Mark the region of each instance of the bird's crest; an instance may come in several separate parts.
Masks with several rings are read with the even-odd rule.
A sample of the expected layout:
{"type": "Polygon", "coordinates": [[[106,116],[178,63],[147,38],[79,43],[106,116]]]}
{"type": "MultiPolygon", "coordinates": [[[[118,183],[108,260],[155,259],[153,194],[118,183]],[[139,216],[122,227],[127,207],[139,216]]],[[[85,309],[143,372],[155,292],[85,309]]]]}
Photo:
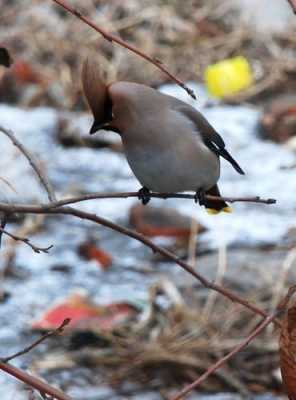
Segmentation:
{"type": "Polygon", "coordinates": [[[82,84],[84,93],[90,108],[93,114],[95,121],[100,122],[104,120],[106,112],[106,102],[108,94],[107,86],[102,77],[98,64],[92,59],[89,57],[83,62],[82,73],[82,84]]]}

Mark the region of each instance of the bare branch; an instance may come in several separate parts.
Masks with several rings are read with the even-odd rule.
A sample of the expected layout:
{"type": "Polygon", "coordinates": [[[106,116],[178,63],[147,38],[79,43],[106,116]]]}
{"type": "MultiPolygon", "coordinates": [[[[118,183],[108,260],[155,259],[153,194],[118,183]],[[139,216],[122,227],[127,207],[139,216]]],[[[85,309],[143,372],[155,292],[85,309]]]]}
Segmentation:
{"type": "Polygon", "coordinates": [[[57,335],[63,332],[64,328],[70,323],[70,319],[65,319],[60,326],[56,329],[47,333],[38,339],[29,346],[11,356],[4,358],[0,358],[0,369],[13,376],[17,379],[25,383],[31,387],[39,391],[40,393],[51,396],[51,398],[59,400],[71,400],[71,398],[61,391],[53,387],[39,379],[7,363],[10,361],[29,352],[36,347],[41,343],[50,337],[57,335]]]}
{"type": "Polygon", "coordinates": [[[48,210],[52,213],[60,213],[75,216],[81,219],[86,219],[110,228],[125,235],[133,238],[141,242],[154,251],[160,253],[168,259],[177,263],[182,268],[193,276],[204,286],[209,289],[215,290],[232,301],[239,303],[254,312],[265,317],[269,316],[265,312],[224,287],[209,281],[196,271],[188,264],[180,259],[174,254],[162,247],[157,245],[143,235],[131,229],[123,227],[108,220],[91,213],[89,213],[70,207],[62,207],[58,209],[48,210]]]}
{"type": "Polygon", "coordinates": [[[29,352],[34,348],[50,337],[58,335],[62,333],[65,327],[69,324],[71,320],[69,319],[65,319],[60,325],[59,327],[54,330],[48,332],[35,341],[29,346],[22,350],[8,357],[4,358],[1,359],[2,362],[6,363],[12,360],[29,352]]]}
{"type": "Polygon", "coordinates": [[[263,329],[272,322],[276,320],[277,315],[284,310],[285,310],[291,298],[296,292],[296,285],[289,288],[287,293],[285,297],[279,302],[273,313],[269,316],[263,319],[263,321],[254,329],[250,335],[239,344],[235,346],[233,350],[223,357],[210,367],[195,381],[191,384],[186,387],[170,400],[181,400],[187,395],[194,389],[201,385],[205,380],[232,357],[239,352],[244,348],[257,336],[261,333],[263,329]]]}
{"type": "Polygon", "coordinates": [[[198,379],[191,384],[186,387],[179,393],[170,400],[181,400],[187,395],[199,386],[212,374],[224,364],[232,357],[244,348],[257,336],[262,332],[264,328],[268,325],[276,318],[277,311],[269,316],[263,319],[263,320],[251,334],[238,345],[230,352],[219,360],[205,371],[198,379]]]}
{"type": "Polygon", "coordinates": [[[63,0],[51,0],[53,1],[64,9],[78,18],[102,35],[105,39],[111,43],[116,43],[143,58],[154,65],[163,72],[171,79],[182,88],[194,99],[196,99],[196,96],[193,90],[187,86],[184,82],[180,80],[167,70],[163,65],[161,61],[149,56],[134,46],[126,42],[120,38],[109,33],[99,27],[94,23],[86,17],[81,14],[81,12],[65,3],[63,0]]]}
{"type": "Polygon", "coordinates": [[[48,179],[44,173],[39,167],[34,159],[34,158],[21,142],[20,143],[11,130],[5,129],[4,127],[0,126],[0,131],[6,135],[11,141],[21,152],[26,158],[37,175],[38,176],[41,183],[44,187],[48,195],[49,202],[50,201],[55,201],[56,199],[53,189],[48,179]]]}
{"type": "Polygon", "coordinates": [[[288,0],[289,4],[290,4],[292,9],[295,14],[296,14],[296,0],[288,0]]]}
{"type": "MultiPolygon", "coordinates": [[[[50,208],[72,204],[84,201],[97,199],[120,198],[139,197],[139,192],[106,193],[102,193],[98,192],[75,197],[69,198],[54,202],[50,204],[50,208]]],[[[247,202],[260,203],[270,205],[276,203],[276,200],[271,198],[263,199],[258,196],[250,197],[224,197],[209,195],[205,195],[205,198],[209,200],[220,201],[222,200],[230,203],[241,202],[247,202]]],[[[171,198],[182,199],[188,199],[195,200],[195,195],[191,194],[177,193],[160,193],[152,192],[148,195],[153,198],[167,199],[171,198]]],[[[46,205],[43,206],[46,207],[46,205]]]]}
{"type": "MultiPolygon", "coordinates": [[[[72,197],[51,202],[46,204],[42,204],[41,206],[44,211],[47,210],[63,206],[91,200],[128,198],[133,197],[138,198],[139,195],[138,192],[124,192],[120,193],[104,192],[106,193],[98,192],[72,197]]],[[[206,195],[205,198],[209,200],[220,201],[222,200],[230,203],[241,202],[249,202],[265,204],[270,205],[276,203],[276,200],[271,198],[263,199],[258,196],[252,197],[222,197],[210,195],[206,195]]],[[[177,193],[156,193],[152,192],[148,195],[153,198],[168,199],[170,198],[195,200],[195,195],[191,194],[177,193]]],[[[0,202],[0,211],[7,212],[16,212],[14,209],[25,206],[20,204],[9,204],[0,202]]],[[[28,205],[29,208],[36,207],[35,205],[28,205]]]]}
{"type": "Polygon", "coordinates": [[[53,245],[43,248],[32,244],[28,238],[21,237],[13,234],[5,230],[4,228],[0,227],[0,237],[1,239],[1,235],[4,234],[10,237],[14,240],[16,241],[20,241],[31,247],[34,252],[39,254],[43,252],[44,253],[48,253],[49,251],[53,246],[53,245]]]}
{"type": "Polygon", "coordinates": [[[50,396],[54,399],[59,400],[73,400],[73,399],[58,389],[48,384],[40,379],[33,376],[27,373],[16,367],[2,361],[0,361],[0,370],[1,370],[30,386],[42,393],[44,393],[50,396]]]}
{"type": "MultiPolygon", "coordinates": [[[[161,254],[172,261],[176,262],[179,266],[195,277],[198,281],[207,288],[214,290],[231,300],[244,306],[253,312],[264,317],[268,316],[265,311],[250,303],[236,294],[222,286],[209,281],[197,272],[188,264],[180,259],[174,254],[162,247],[157,245],[143,235],[131,229],[121,226],[95,214],[82,211],[72,207],[67,206],[61,207],[57,207],[55,203],[46,205],[18,205],[14,204],[0,203],[0,211],[7,212],[17,212],[25,214],[41,214],[64,215],[71,215],[81,219],[90,221],[107,227],[113,230],[137,240],[153,250],[153,251],[161,254]]],[[[275,322],[280,325],[278,321],[275,322]]]]}

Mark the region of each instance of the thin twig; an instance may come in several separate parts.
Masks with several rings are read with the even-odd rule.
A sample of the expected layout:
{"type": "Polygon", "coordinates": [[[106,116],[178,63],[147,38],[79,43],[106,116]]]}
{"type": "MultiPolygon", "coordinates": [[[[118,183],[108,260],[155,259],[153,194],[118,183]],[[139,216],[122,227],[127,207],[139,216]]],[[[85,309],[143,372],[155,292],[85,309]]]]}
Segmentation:
{"type": "Polygon", "coordinates": [[[163,66],[162,62],[146,54],[134,46],[126,42],[120,38],[107,32],[99,27],[85,16],[83,16],[81,12],[65,3],[64,1],[60,0],[52,0],[57,4],[64,8],[64,9],[78,18],[102,35],[106,40],[112,43],[116,43],[143,58],[154,65],[167,75],[171,79],[182,88],[194,99],[196,99],[196,96],[193,90],[187,86],[184,82],[180,80],[171,73],[163,66]]]}
{"type": "MultiPolygon", "coordinates": [[[[104,193],[98,192],[68,198],[42,205],[43,209],[46,210],[58,207],[81,202],[91,200],[119,198],[127,198],[132,197],[139,198],[139,192],[129,192],[115,193],[109,192],[104,193]]],[[[276,203],[276,200],[271,198],[263,199],[258,196],[250,197],[223,197],[210,195],[206,195],[205,198],[209,200],[220,201],[222,200],[230,203],[241,202],[248,202],[265,204],[270,205],[276,203]]],[[[158,193],[152,192],[148,195],[153,198],[167,199],[171,198],[182,199],[188,199],[195,200],[195,195],[191,194],[179,193],[158,193]]],[[[0,208],[4,203],[0,203],[0,208]]]]}
{"type": "Polygon", "coordinates": [[[0,370],[5,372],[28,385],[41,392],[41,393],[45,393],[50,396],[54,399],[59,400],[73,400],[73,399],[58,389],[50,385],[38,378],[33,376],[10,364],[0,361],[0,370]]]}
{"type": "Polygon", "coordinates": [[[2,234],[4,234],[10,237],[14,240],[16,241],[20,241],[31,247],[34,252],[39,254],[42,253],[48,253],[49,251],[53,246],[54,245],[51,245],[47,247],[39,247],[31,243],[29,239],[27,238],[18,236],[11,233],[5,230],[4,228],[0,227],[0,238],[2,234]]]}
{"type": "Polygon", "coordinates": [[[66,326],[72,321],[68,318],[63,321],[59,327],[54,330],[48,332],[35,341],[30,345],[22,350],[10,356],[5,358],[1,358],[2,362],[6,363],[12,360],[29,352],[47,339],[53,336],[61,334],[66,326]]]}
{"type": "Polygon", "coordinates": [[[294,13],[296,14],[296,0],[288,0],[288,1],[291,6],[294,13]]]}
{"type": "Polygon", "coordinates": [[[7,363],[10,361],[29,352],[34,348],[47,339],[52,336],[57,335],[63,332],[64,328],[70,323],[70,319],[65,319],[60,326],[56,329],[47,333],[40,338],[35,341],[29,346],[18,352],[8,357],[0,359],[0,369],[12,376],[28,385],[41,393],[49,396],[53,399],[62,400],[71,400],[71,398],[67,395],[58,389],[53,387],[39,379],[7,363]]]}
{"type": "Polygon", "coordinates": [[[296,292],[296,285],[292,285],[288,290],[287,294],[277,306],[274,312],[263,320],[252,332],[248,337],[239,344],[235,346],[233,350],[223,357],[210,367],[195,381],[186,387],[170,400],[181,400],[194,389],[196,389],[206,378],[212,374],[219,368],[227,361],[232,357],[239,352],[245,347],[257,336],[261,333],[263,329],[271,323],[271,322],[276,321],[277,315],[284,310],[285,310],[291,298],[296,292]]]}
{"type": "MultiPolygon", "coordinates": [[[[16,205],[4,203],[0,203],[0,211],[4,211],[17,212],[25,214],[41,214],[64,215],[71,215],[81,219],[90,221],[107,227],[120,233],[135,239],[141,242],[152,250],[161,254],[172,261],[176,262],[181,267],[197,279],[203,285],[207,288],[218,292],[232,301],[239,303],[254,312],[264,317],[268,317],[267,313],[231,291],[217,284],[211,282],[198,273],[189,265],[185,262],[181,260],[174,254],[162,247],[157,245],[143,235],[131,229],[119,225],[95,214],[86,212],[69,206],[59,207],[51,207],[50,204],[46,206],[42,205],[16,205]]],[[[275,322],[279,325],[281,323],[275,322]]]]}
{"type": "Polygon", "coordinates": [[[21,152],[26,158],[37,175],[41,183],[44,187],[48,195],[49,202],[50,201],[55,201],[56,199],[53,189],[46,175],[41,170],[34,159],[32,155],[25,147],[15,136],[11,130],[6,129],[2,126],[0,126],[0,131],[6,135],[11,141],[21,152]]]}
{"type": "MultiPolygon", "coordinates": [[[[104,193],[98,192],[100,193],[93,193],[72,197],[65,199],[51,201],[51,202],[40,206],[44,212],[53,209],[63,206],[91,200],[95,200],[104,199],[137,197],[139,196],[138,192],[104,193]]],[[[206,195],[206,199],[214,201],[219,201],[223,200],[230,203],[239,202],[252,202],[270,205],[276,203],[276,200],[271,198],[267,199],[263,199],[258,196],[254,197],[225,197],[206,195]]],[[[31,205],[0,203],[0,210],[5,214],[16,212],[21,209],[23,213],[40,213],[38,210],[38,206],[31,205]]],[[[195,195],[180,193],[157,193],[151,192],[149,197],[155,198],[166,199],[171,198],[195,200],[195,195]]],[[[46,248],[39,248],[35,246],[26,238],[22,238],[11,234],[3,229],[0,228],[0,232],[4,233],[16,240],[22,241],[31,247],[36,253],[47,252],[53,247],[52,245],[46,248]]]]}
{"type": "Polygon", "coordinates": [[[227,361],[236,354],[244,348],[257,336],[262,332],[264,328],[268,325],[275,319],[278,312],[277,311],[265,318],[263,320],[251,334],[238,345],[234,347],[234,349],[226,355],[220,359],[203,373],[198,379],[191,384],[186,387],[179,393],[170,400],[181,400],[193,390],[197,388],[201,383],[205,381],[206,378],[212,374],[219,368],[227,361]]]}

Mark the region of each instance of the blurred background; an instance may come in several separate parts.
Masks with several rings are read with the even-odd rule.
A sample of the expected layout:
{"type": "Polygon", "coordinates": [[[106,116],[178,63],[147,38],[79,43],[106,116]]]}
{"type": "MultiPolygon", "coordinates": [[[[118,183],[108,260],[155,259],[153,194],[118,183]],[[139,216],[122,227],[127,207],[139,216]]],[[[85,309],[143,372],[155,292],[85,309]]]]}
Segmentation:
{"type": "MultiPolygon", "coordinates": [[[[203,113],[222,136],[231,152],[246,172],[245,176],[238,175],[229,164],[222,162],[221,191],[224,196],[258,196],[277,199],[277,204],[234,203],[232,214],[209,215],[192,201],[176,199],[164,200],[154,199],[144,208],[136,198],[97,200],[82,203],[76,206],[137,230],[189,262],[208,279],[223,284],[267,311],[272,310],[295,279],[296,237],[295,201],[296,185],[296,33],[296,18],[286,0],[140,0],[67,0],[71,4],[102,28],[117,35],[158,60],[193,89],[198,97],[196,102],[154,66],[125,49],[111,44],[89,27],[50,0],[1,0],[0,45],[8,50],[13,62],[9,69],[0,65],[0,127],[12,130],[17,138],[32,152],[50,179],[59,198],[93,192],[113,192],[136,191],[140,188],[125,159],[119,136],[110,131],[88,136],[92,119],[83,99],[80,77],[81,64],[88,55],[95,58],[109,82],[120,79],[145,83],[191,104],[203,113]]],[[[5,237],[1,248],[0,313],[1,320],[0,337],[1,356],[7,356],[29,344],[43,332],[55,328],[68,316],[73,319],[63,336],[50,339],[30,353],[14,361],[16,365],[45,379],[79,400],[132,399],[158,400],[168,398],[203,373],[210,365],[228,352],[257,325],[260,319],[242,307],[204,288],[187,273],[135,241],[102,227],[70,217],[15,215],[6,228],[14,234],[30,238],[33,243],[41,247],[54,246],[48,253],[35,254],[29,246],[5,237]]],[[[189,398],[239,399],[246,396],[268,399],[283,396],[278,357],[278,332],[271,325],[265,332],[208,379],[189,398]]],[[[1,149],[0,195],[2,201],[34,203],[47,202],[46,196],[27,161],[4,135],[0,135],[1,149]]],[[[0,394],[2,399],[28,399],[29,392],[22,384],[0,373],[0,394]]]]}

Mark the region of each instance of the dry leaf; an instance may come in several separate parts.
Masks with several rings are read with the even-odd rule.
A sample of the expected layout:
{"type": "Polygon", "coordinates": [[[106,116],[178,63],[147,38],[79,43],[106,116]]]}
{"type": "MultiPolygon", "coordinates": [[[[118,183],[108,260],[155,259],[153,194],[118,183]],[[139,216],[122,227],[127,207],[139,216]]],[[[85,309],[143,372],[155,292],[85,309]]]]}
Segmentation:
{"type": "Polygon", "coordinates": [[[80,256],[87,260],[94,260],[98,262],[101,267],[105,270],[109,268],[111,266],[112,262],[112,257],[105,251],[98,247],[94,241],[90,239],[90,240],[80,245],[78,251],[80,256]]]}
{"type": "Polygon", "coordinates": [[[41,84],[44,80],[44,79],[41,75],[32,65],[25,61],[21,60],[16,60],[12,68],[12,72],[18,84],[41,84]]]}
{"type": "Polygon", "coordinates": [[[49,330],[57,328],[66,317],[71,319],[68,332],[75,330],[84,331],[110,331],[116,328],[129,319],[137,314],[136,308],[132,305],[128,303],[113,303],[105,305],[98,305],[92,302],[86,295],[78,293],[74,293],[51,307],[37,320],[32,323],[32,328],[40,330],[49,330]]]}

